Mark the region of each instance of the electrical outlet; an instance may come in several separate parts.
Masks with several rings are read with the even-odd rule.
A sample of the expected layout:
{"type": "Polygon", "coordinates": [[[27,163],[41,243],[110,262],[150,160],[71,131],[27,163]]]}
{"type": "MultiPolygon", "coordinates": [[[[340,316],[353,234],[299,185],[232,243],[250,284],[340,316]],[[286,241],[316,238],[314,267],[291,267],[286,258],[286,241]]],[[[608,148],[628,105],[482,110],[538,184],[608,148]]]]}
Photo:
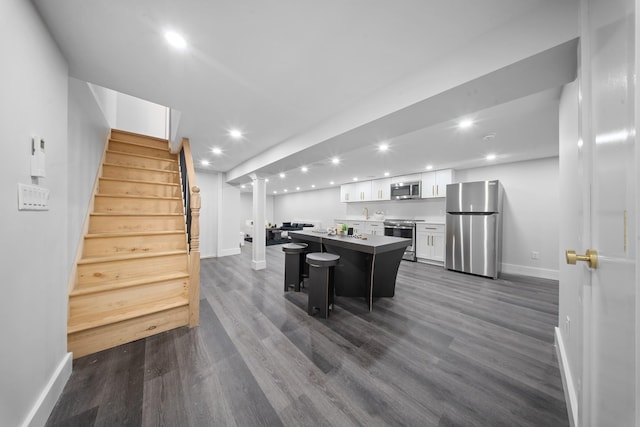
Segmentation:
{"type": "Polygon", "coordinates": [[[570,338],[571,334],[571,321],[569,316],[567,315],[565,320],[564,325],[565,334],[567,339],[570,338]]]}
{"type": "Polygon", "coordinates": [[[538,260],[539,258],[539,252],[537,251],[532,251],[531,254],[531,259],[538,260]]]}

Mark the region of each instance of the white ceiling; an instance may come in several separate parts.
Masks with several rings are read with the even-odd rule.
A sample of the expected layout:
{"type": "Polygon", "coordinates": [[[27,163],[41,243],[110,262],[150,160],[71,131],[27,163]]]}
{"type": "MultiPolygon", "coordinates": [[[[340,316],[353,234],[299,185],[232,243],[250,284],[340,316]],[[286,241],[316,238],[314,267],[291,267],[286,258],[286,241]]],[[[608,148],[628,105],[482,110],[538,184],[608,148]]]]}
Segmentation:
{"type": "Polygon", "coordinates": [[[509,162],[557,155],[557,109],[560,85],[572,79],[575,68],[575,44],[556,48],[577,34],[576,0],[404,0],[398,3],[384,0],[266,1],[215,0],[205,1],[151,0],[33,0],[69,63],[71,76],[179,110],[181,115],[178,137],[189,137],[196,161],[209,159],[211,171],[226,172],[233,183],[248,183],[250,171],[270,178],[268,190],[321,188],[350,181],[352,177],[381,177],[385,170],[393,175],[424,170],[424,166],[464,168],[485,165],[484,155],[491,152],[499,157],[493,162],[509,162]],[[415,90],[407,85],[419,76],[426,76],[446,62],[464,64],[415,90]],[[189,45],[185,51],[177,51],[166,44],[162,33],[169,28],[183,34],[189,45]],[[460,116],[471,116],[478,122],[465,133],[453,127],[460,116]],[[508,59],[510,51],[540,53],[534,61],[508,59]],[[479,73],[456,87],[443,85],[477,69],[479,73]],[[226,134],[231,127],[245,131],[243,141],[233,141],[226,134]],[[374,149],[383,140],[392,147],[384,157],[374,149]],[[341,166],[326,164],[332,154],[341,157],[341,166]],[[210,151],[214,145],[223,149],[223,155],[217,158],[210,151]],[[377,112],[362,123],[362,111],[377,112]],[[492,141],[482,140],[487,133],[496,133],[492,141]],[[305,164],[311,169],[303,175],[298,169],[305,164]],[[272,175],[282,171],[288,176],[283,180],[272,175]],[[432,96],[420,95],[429,85],[432,96]]]}

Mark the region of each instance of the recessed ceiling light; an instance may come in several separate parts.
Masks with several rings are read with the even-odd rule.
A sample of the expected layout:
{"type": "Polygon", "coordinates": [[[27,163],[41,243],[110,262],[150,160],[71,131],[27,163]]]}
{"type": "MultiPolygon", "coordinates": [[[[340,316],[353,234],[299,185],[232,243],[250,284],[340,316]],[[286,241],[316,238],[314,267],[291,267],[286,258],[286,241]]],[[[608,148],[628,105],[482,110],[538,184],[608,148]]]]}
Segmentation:
{"type": "Polygon", "coordinates": [[[241,184],[241,188],[244,189],[247,187],[243,184],[242,186],[241,184]]]}
{"type": "Polygon", "coordinates": [[[222,154],[222,150],[220,148],[216,147],[214,147],[211,151],[213,152],[211,153],[218,155],[222,154]]]}
{"type": "Polygon", "coordinates": [[[166,32],[165,33],[165,38],[170,45],[176,48],[181,49],[185,49],[187,45],[186,40],[179,34],[173,31],[168,31],[166,32]]]}
{"type": "Polygon", "coordinates": [[[269,179],[267,178],[266,177],[265,182],[269,182],[269,179]]]}
{"type": "Polygon", "coordinates": [[[253,186],[254,186],[254,182],[251,182],[250,185],[253,186]]]}
{"type": "Polygon", "coordinates": [[[388,172],[384,172],[384,176],[386,177],[390,175],[390,173],[388,172]]]}
{"type": "Polygon", "coordinates": [[[240,130],[236,129],[233,129],[229,130],[229,136],[230,136],[234,139],[238,139],[242,138],[243,134],[240,130]]]}
{"type": "Polygon", "coordinates": [[[304,167],[301,167],[301,171],[305,173],[309,170],[308,169],[306,166],[302,166],[304,167]]]}
{"type": "Polygon", "coordinates": [[[281,178],[285,178],[286,177],[285,173],[280,173],[279,176],[281,178]]]}
{"type": "Polygon", "coordinates": [[[379,151],[383,151],[383,152],[388,150],[389,149],[389,145],[385,143],[379,145],[379,151]]]}
{"type": "Polygon", "coordinates": [[[201,165],[206,166],[207,166],[211,163],[207,160],[201,160],[201,165]]]}
{"type": "Polygon", "coordinates": [[[338,164],[340,163],[340,159],[337,157],[333,157],[335,158],[332,158],[331,162],[334,164],[338,164]]]}
{"type": "Polygon", "coordinates": [[[458,127],[461,129],[465,129],[470,127],[474,124],[473,120],[469,119],[464,119],[458,122],[458,127]]]}
{"type": "Polygon", "coordinates": [[[495,160],[496,159],[496,155],[494,154],[490,154],[486,156],[486,160],[491,161],[491,160],[495,160]]]}
{"type": "Polygon", "coordinates": [[[277,191],[275,190],[274,189],[273,194],[277,194],[277,191]]]}
{"type": "Polygon", "coordinates": [[[330,181],[330,185],[334,185],[334,181],[330,181]]]}
{"type": "Polygon", "coordinates": [[[358,177],[353,177],[352,181],[353,180],[354,181],[358,181],[358,177]]]}
{"type": "Polygon", "coordinates": [[[312,183],[311,188],[315,188],[316,187],[314,183],[313,185],[312,183]]]}
{"type": "Polygon", "coordinates": [[[299,185],[297,188],[296,186],[296,190],[299,191],[300,189],[299,185]]]}
{"type": "Polygon", "coordinates": [[[285,194],[287,192],[289,191],[286,189],[284,189],[285,194]]]}
{"type": "Polygon", "coordinates": [[[427,165],[426,168],[426,170],[431,170],[433,169],[433,165],[427,165]]]}

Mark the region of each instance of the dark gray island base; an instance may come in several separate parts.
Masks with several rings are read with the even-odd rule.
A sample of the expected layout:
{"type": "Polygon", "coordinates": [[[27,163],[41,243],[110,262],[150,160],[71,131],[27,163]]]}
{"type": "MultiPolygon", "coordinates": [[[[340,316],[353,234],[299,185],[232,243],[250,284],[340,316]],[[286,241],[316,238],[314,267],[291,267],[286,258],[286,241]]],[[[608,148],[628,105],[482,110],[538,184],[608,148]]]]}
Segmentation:
{"type": "Polygon", "coordinates": [[[373,297],[393,297],[395,293],[395,285],[398,269],[406,247],[411,244],[411,240],[396,237],[367,235],[367,240],[358,239],[351,236],[330,236],[326,233],[310,231],[292,231],[288,233],[294,242],[303,242],[309,244],[308,249],[313,252],[328,252],[340,255],[340,263],[335,267],[334,280],[336,296],[355,297],[364,297],[371,312],[373,297]]]}

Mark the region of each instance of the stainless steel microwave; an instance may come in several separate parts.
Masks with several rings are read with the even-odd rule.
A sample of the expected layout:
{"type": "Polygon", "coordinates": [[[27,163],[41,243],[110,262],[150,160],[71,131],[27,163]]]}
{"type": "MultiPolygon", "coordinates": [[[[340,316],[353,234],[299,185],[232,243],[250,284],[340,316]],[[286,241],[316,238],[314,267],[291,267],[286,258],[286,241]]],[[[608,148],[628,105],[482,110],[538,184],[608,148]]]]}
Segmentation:
{"type": "Polygon", "coordinates": [[[417,180],[416,182],[398,183],[391,184],[390,190],[391,196],[391,200],[396,200],[417,199],[421,197],[421,182],[417,180]]]}

